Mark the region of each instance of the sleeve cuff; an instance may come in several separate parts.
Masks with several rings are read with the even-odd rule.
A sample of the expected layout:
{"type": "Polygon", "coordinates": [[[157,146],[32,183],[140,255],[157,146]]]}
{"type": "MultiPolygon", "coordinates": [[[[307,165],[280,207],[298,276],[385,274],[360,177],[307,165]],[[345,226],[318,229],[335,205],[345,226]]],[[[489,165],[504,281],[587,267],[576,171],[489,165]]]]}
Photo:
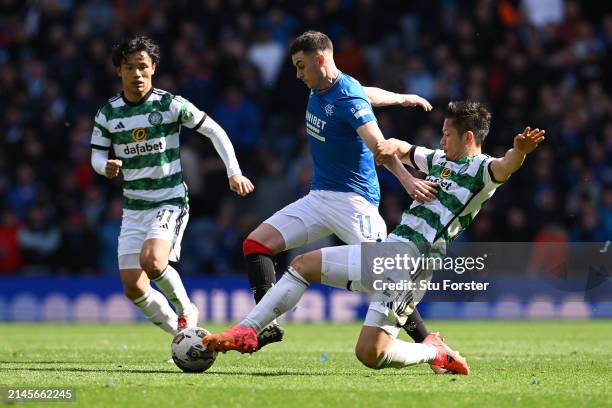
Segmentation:
{"type": "Polygon", "coordinates": [[[409,154],[410,161],[414,169],[420,170],[417,165],[415,161],[415,152],[416,148],[414,144],[410,147],[409,154]]]}
{"type": "Polygon", "coordinates": [[[507,180],[502,181],[498,181],[495,177],[493,172],[491,168],[492,161],[488,163],[487,168],[491,181],[495,182],[493,183],[501,184],[505,182],[507,180]]]}
{"type": "Polygon", "coordinates": [[[228,178],[229,178],[236,175],[241,175],[242,173],[240,168],[238,167],[227,168],[227,174],[228,178]]]}

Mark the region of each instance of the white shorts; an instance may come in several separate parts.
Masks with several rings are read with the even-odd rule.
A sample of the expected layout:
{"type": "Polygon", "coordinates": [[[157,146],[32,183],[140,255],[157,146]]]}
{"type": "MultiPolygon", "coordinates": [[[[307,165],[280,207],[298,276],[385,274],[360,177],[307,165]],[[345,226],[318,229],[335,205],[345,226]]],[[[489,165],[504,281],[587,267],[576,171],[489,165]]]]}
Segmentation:
{"type": "Polygon", "coordinates": [[[302,198],[286,206],[263,222],[271,225],[281,233],[285,242],[285,249],[292,249],[318,240],[333,233],[337,235],[339,239],[348,244],[381,240],[386,238],[386,224],[378,212],[378,208],[357,193],[314,190],[302,198]]]}
{"type": "Polygon", "coordinates": [[[171,248],[169,260],[176,263],[180,258],[181,240],[189,218],[188,207],[182,207],[166,205],[161,207],[149,210],[138,211],[134,210],[123,210],[123,214],[120,234],[118,240],[118,257],[130,254],[140,254],[144,241],[155,238],[165,240],[171,244],[171,248]]]}
{"type": "MultiPolygon", "coordinates": [[[[371,292],[361,282],[361,245],[347,245],[341,246],[322,248],[321,283],[329,286],[361,292],[371,292]]],[[[406,321],[407,316],[412,313],[417,303],[412,301],[405,309],[401,317],[391,308],[380,302],[372,301],[369,306],[363,326],[377,327],[381,328],[391,336],[395,338],[406,321]]],[[[413,256],[418,257],[420,253],[417,247],[410,243],[406,243],[406,251],[413,256]]],[[[394,239],[392,234],[386,241],[391,242],[404,242],[394,239]]]]}

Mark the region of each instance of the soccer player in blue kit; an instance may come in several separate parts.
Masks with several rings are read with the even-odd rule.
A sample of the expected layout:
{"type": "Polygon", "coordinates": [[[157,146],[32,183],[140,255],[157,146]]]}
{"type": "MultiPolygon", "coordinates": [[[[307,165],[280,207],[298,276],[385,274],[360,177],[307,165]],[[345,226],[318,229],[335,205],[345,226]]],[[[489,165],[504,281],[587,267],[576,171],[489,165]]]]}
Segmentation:
{"type": "MultiPolygon", "coordinates": [[[[427,111],[432,109],[428,101],[416,95],[397,94],[377,88],[365,88],[356,80],[338,70],[334,63],[332,42],[325,34],[308,30],[294,40],[290,48],[290,54],[299,78],[311,89],[305,119],[313,163],[311,191],[304,197],[278,211],[256,228],[243,243],[243,251],[246,261],[250,285],[257,304],[276,281],[273,256],[283,251],[302,246],[334,233],[346,244],[384,240],[387,234],[385,222],[378,212],[380,192],[372,150],[384,139],[371,107],[392,105],[419,106],[427,111]]],[[[413,177],[397,158],[384,165],[398,178],[402,185],[415,200],[422,202],[433,199],[436,191],[435,183],[413,177]]],[[[403,326],[414,341],[421,342],[429,334],[416,308],[403,326]]],[[[282,339],[284,331],[274,322],[259,332],[259,348],[282,339]]],[[[326,281],[323,273],[323,283],[335,286],[333,282],[326,281]]],[[[349,280],[346,288],[351,289],[349,280]]]]}

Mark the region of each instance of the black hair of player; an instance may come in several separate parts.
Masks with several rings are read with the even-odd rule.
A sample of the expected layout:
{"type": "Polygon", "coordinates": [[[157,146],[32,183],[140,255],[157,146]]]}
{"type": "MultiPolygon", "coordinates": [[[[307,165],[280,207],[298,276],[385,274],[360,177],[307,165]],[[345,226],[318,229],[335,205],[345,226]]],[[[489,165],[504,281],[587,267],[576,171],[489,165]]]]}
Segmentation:
{"type": "Polygon", "coordinates": [[[453,101],[448,104],[445,114],[445,118],[452,121],[452,125],[458,131],[459,135],[463,135],[466,131],[473,131],[477,145],[481,146],[490,130],[491,114],[483,104],[478,102],[462,101],[453,101]]]}
{"type": "Polygon", "coordinates": [[[293,40],[290,46],[289,52],[291,56],[301,51],[305,53],[315,52],[318,51],[333,50],[333,45],[329,37],[323,33],[316,31],[308,30],[293,40]]]}
{"type": "Polygon", "coordinates": [[[150,38],[145,36],[133,36],[122,40],[122,41],[114,46],[112,50],[112,62],[115,67],[120,67],[122,63],[126,60],[127,56],[136,52],[145,51],[150,57],[153,64],[158,64],[160,57],[160,46],[150,38]]]}

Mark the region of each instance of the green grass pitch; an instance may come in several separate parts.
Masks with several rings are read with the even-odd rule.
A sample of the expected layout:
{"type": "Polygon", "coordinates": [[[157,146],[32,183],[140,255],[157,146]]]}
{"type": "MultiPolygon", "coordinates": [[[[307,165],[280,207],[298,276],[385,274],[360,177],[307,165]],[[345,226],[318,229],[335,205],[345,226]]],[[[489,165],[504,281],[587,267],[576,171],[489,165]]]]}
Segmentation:
{"type": "MultiPolygon", "coordinates": [[[[86,407],[277,407],[408,407],[482,406],[541,407],[612,406],[612,323],[608,321],[576,322],[513,322],[429,321],[429,329],[441,331],[451,346],[459,350],[468,360],[472,368],[471,376],[434,375],[426,365],[401,369],[371,370],[361,366],[354,356],[353,349],[360,328],[359,324],[286,324],[286,340],[251,356],[234,353],[220,354],[214,366],[204,374],[183,374],[174,364],[165,362],[169,356],[171,337],[147,324],[74,325],[70,324],[0,324],[0,387],[71,387],[76,389],[76,403],[29,403],[19,406],[86,407]]],[[[213,332],[226,326],[202,325],[213,332]]]]}

